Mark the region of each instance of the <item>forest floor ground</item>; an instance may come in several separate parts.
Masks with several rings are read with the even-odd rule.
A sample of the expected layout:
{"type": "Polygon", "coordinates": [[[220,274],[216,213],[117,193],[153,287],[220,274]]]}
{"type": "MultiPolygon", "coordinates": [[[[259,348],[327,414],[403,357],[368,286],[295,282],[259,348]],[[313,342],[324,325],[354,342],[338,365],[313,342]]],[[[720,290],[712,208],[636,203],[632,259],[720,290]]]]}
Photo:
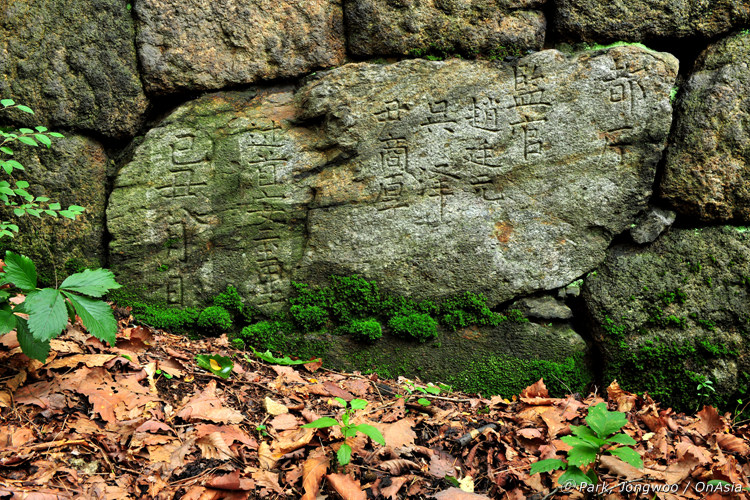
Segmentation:
{"type": "Polygon", "coordinates": [[[52,342],[52,350],[45,364],[22,355],[13,331],[0,338],[0,499],[127,499],[134,498],[214,500],[264,499],[436,499],[663,498],[750,498],[750,424],[706,406],[694,415],[678,414],[649,399],[622,391],[616,383],[593,394],[551,398],[541,381],[509,399],[435,390],[420,381],[386,380],[358,373],[342,373],[326,369],[325,360],[290,366],[268,363],[249,353],[231,348],[226,336],[195,340],[132,324],[132,319],[121,314],[116,345],[109,347],[85,333],[79,322],[52,342]],[[600,485],[595,493],[558,486],[561,470],[530,475],[530,464],[542,459],[565,458],[570,446],[560,439],[571,434],[571,426],[585,425],[589,407],[602,402],[626,414],[628,423],[621,431],[633,438],[645,467],[638,469],[604,453],[597,462],[600,485]],[[381,431],[386,445],[376,444],[362,432],[345,440],[352,450],[350,464],[340,467],[336,455],[345,441],[339,426],[318,429],[300,427],[323,416],[341,420],[344,402],[367,400],[366,407],[354,412],[350,424],[370,424],[381,431]],[[225,379],[197,366],[196,355],[230,356],[234,363],[230,376],[225,379]],[[729,493],[707,493],[711,481],[720,480],[729,493]]]}

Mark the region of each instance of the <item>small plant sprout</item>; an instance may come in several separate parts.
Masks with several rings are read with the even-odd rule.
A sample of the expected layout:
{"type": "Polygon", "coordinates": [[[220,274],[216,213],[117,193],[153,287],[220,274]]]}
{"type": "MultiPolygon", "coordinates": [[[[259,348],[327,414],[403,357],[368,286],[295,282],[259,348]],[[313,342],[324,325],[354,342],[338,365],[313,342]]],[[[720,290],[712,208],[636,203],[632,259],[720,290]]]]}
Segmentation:
{"type": "Polygon", "coordinates": [[[345,441],[340,447],[337,453],[337,458],[340,465],[345,466],[350,462],[352,450],[346,441],[360,432],[366,435],[375,442],[381,445],[385,445],[385,441],[383,436],[379,430],[372,425],[364,424],[352,425],[351,418],[355,411],[363,409],[367,406],[368,402],[360,399],[354,399],[348,403],[339,396],[334,399],[339,402],[345,409],[344,413],[339,421],[331,417],[323,417],[300,427],[305,428],[325,428],[339,426],[344,437],[345,441]]]}
{"type": "Polygon", "coordinates": [[[565,436],[560,439],[572,447],[567,453],[567,461],[559,459],[545,459],[532,464],[530,474],[549,472],[559,469],[566,469],[557,482],[562,485],[598,484],[598,477],[596,471],[602,454],[607,453],[615,456],[627,463],[637,468],[643,468],[643,462],[637,451],[629,447],[637,444],[633,438],[619,431],[628,423],[625,414],[621,412],[608,411],[606,403],[601,403],[590,408],[586,420],[587,425],[571,426],[572,436],[565,436]],[[587,472],[582,471],[581,467],[587,467],[587,472]]]}
{"type": "MultiPolygon", "coordinates": [[[[411,397],[416,393],[436,395],[441,392],[441,388],[432,384],[428,384],[427,386],[419,386],[408,380],[404,380],[403,388],[406,394],[396,396],[400,398],[404,398],[404,402],[408,403],[411,397]]],[[[429,406],[431,403],[427,398],[419,397],[416,402],[423,406],[429,406]]]]}

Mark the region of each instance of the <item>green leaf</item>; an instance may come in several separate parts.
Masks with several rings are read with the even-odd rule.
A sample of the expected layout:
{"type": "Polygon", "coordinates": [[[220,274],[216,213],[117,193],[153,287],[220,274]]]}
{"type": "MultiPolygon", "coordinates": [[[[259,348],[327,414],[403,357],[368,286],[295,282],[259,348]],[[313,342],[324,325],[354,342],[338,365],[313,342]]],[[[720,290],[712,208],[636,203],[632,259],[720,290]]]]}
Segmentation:
{"type": "Polygon", "coordinates": [[[228,379],[230,375],[234,365],[233,361],[228,357],[217,355],[198,355],[195,357],[199,366],[225,379],[228,379]]]}
{"type": "Polygon", "coordinates": [[[50,137],[59,138],[63,138],[64,136],[63,134],[56,132],[51,132],[48,134],[50,137]]]}
{"type": "Polygon", "coordinates": [[[48,356],[50,348],[50,344],[49,341],[40,341],[34,338],[28,328],[26,320],[17,317],[17,339],[21,348],[23,353],[30,358],[45,362],[48,356]]]}
{"type": "MultiPolygon", "coordinates": [[[[342,434],[344,438],[354,437],[357,433],[357,429],[354,427],[350,427],[346,425],[342,427],[342,434]]],[[[346,418],[346,415],[343,417],[346,418]]]]}
{"type": "Polygon", "coordinates": [[[0,152],[1,152],[8,155],[12,155],[14,154],[13,150],[6,146],[2,146],[1,148],[0,146],[0,152]]]}
{"type": "Polygon", "coordinates": [[[50,138],[42,134],[35,134],[34,136],[38,141],[46,146],[51,146],[52,142],[50,138]]]}
{"type": "Polygon", "coordinates": [[[49,130],[46,127],[42,126],[34,126],[35,130],[41,133],[41,132],[45,132],[49,130]]]}
{"type": "Polygon", "coordinates": [[[363,409],[367,407],[368,403],[366,400],[358,399],[352,399],[350,403],[351,408],[356,409],[354,410],[359,410],[363,409]]]}
{"type": "Polygon", "coordinates": [[[94,297],[100,297],[106,294],[109,290],[121,288],[121,285],[116,282],[114,275],[111,271],[104,269],[99,269],[93,270],[87,269],[80,273],[73,274],[67,277],[60,286],[60,289],[75,292],[94,297]]]}
{"type": "Polygon", "coordinates": [[[16,317],[13,313],[13,311],[9,303],[5,302],[0,307],[0,335],[3,335],[7,333],[16,328],[16,317]]]}
{"type": "Polygon", "coordinates": [[[566,471],[562,474],[558,480],[558,482],[561,486],[572,485],[576,486],[582,484],[595,484],[592,480],[577,467],[573,466],[569,466],[566,471]]]}
{"type": "Polygon", "coordinates": [[[273,356],[269,350],[263,353],[258,352],[257,350],[252,347],[250,347],[253,352],[255,356],[267,362],[272,364],[289,365],[295,365],[304,364],[312,362],[317,360],[293,360],[289,357],[278,358],[273,356]]]}
{"type": "Polygon", "coordinates": [[[337,458],[340,465],[345,466],[350,462],[352,449],[347,443],[343,443],[340,447],[337,453],[337,458]]]}
{"type": "Polygon", "coordinates": [[[41,196],[43,197],[37,197],[35,201],[38,202],[48,202],[49,200],[49,198],[47,197],[41,196]]]}
{"type": "Polygon", "coordinates": [[[585,442],[593,446],[602,447],[608,444],[604,439],[600,439],[591,429],[585,426],[577,426],[571,425],[571,430],[573,434],[585,442]]]}
{"type": "Polygon", "coordinates": [[[446,474],[444,478],[449,484],[457,488],[460,487],[460,482],[454,477],[446,474]]]}
{"type": "Polygon", "coordinates": [[[16,102],[11,99],[2,99],[0,102],[3,106],[4,107],[13,106],[15,103],[16,102]]]}
{"type": "Polygon", "coordinates": [[[366,435],[375,442],[381,445],[385,445],[385,441],[383,436],[381,432],[375,427],[371,425],[367,424],[359,424],[353,428],[366,435]]]}
{"type": "Polygon", "coordinates": [[[435,386],[427,386],[423,389],[425,389],[425,391],[431,394],[436,395],[440,393],[441,391],[441,389],[439,387],[435,386]]]}
{"type": "Polygon", "coordinates": [[[533,463],[530,470],[530,474],[534,474],[544,472],[550,472],[554,470],[560,469],[564,469],[567,464],[563,460],[557,459],[545,459],[533,463]]]}
{"type": "Polygon", "coordinates": [[[10,251],[6,251],[5,259],[4,276],[0,281],[0,285],[11,283],[16,287],[26,292],[29,292],[36,289],[37,281],[37,275],[34,263],[29,258],[10,251]]]}
{"type": "MultiPolygon", "coordinates": [[[[67,308],[68,317],[71,323],[75,323],[76,319],[76,315],[75,310],[70,302],[71,301],[63,301],[65,302],[66,310],[67,308]]],[[[15,308],[18,309],[18,307],[15,308]]]]}
{"type": "Polygon", "coordinates": [[[13,211],[16,216],[20,217],[24,215],[25,215],[26,211],[24,209],[16,208],[13,211]]]}
{"type": "Polygon", "coordinates": [[[110,306],[105,302],[73,294],[66,291],[61,291],[71,302],[76,312],[89,332],[97,338],[106,342],[113,346],[116,341],[117,324],[110,306]]]}
{"type": "Polygon", "coordinates": [[[54,210],[60,210],[61,208],[61,207],[60,203],[56,202],[49,204],[49,209],[54,210]]]}
{"type": "Polygon", "coordinates": [[[604,438],[618,431],[628,423],[627,419],[624,413],[620,412],[608,412],[606,403],[601,403],[589,409],[588,415],[585,419],[589,426],[600,438],[604,438]]]}
{"type": "Polygon", "coordinates": [[[34,114],[34,111],[30,108],[24,105],[18,105],[17,108],[19,110],[29,114],[34,114]]]}
{"type": "Polygon", "coordinates": [[[15,169],[21,170],[25,170],[25,169],[21,163],[15,160],[7,160],[5,165],[8,165],[15,169]]]}
{"type": "Polygon", "coordinates": [[[622,433],[623,434],[617,434],[605,440],[611,443],[616,443],[626,445],[636,445],[637,443],[632,437],[626,434],[622,433]]]}
{"type": "Polygon", "coordinates": [[[18,181],[17,180],[16,185],[18,188],[24,188],[24,189],[29,187],[29,183],[26,181],[18,181]]]}
{"type": "Polygon", "coordinates": [[[713,487],[720,486],[723,488],[731,488],[732,486],[731,484],[727,482],[722,480],[718,480],[714,479],[707,482],[706,484],[713,487]]]}
{"type": "Polygon", "coordinates": [[[47,341],[59,335],[68,322],[68,317],[63,297],[58,290],[50,288],[45,288],[37,292],[34,292],[28,295],[25,300],[27,312],[29,313],[28,324],[29,329],[34,337],[41,341],[47,341]]]}
{"type": "Polygon", "coordinates": [[[15,196],[15,192],[12,189],[8,187],[0,186],[0,193],[7,194],[5,195],[15,196]]]}
{"type": "Polygon", "coordinates": [[[34,132],[34,130],[27,128],[20,128],[17,130],[23,134],[33,134],[34,132]]]}
{"type": "Polygon", "coordinates": [[[599,451],[599,448],[588,445],[578,445],[580,446],[575,446],[568,451],[568,464],[576,466],[583,465],[587,465],[594,462],[599,451]]]}
{"type": "Polygon", "coordinates": [[[70,205],[68,208],[68,210],[79,213],[81,213],[85,211],[85,207],[80,206],[76,205],[70,205]]]}
{"type": "Polygon", "coordinates": [[[432,403],[427,399],[423,398],[419,398],[416,402],[423,406],[428,406],[432,403]]]}
{"type": "Polygon", "coordinates": [[[611,449],[607,452],[617,457],[636,468],[643,468],[643,462],[638,452],[631,448],[625,447],[619,447],[611,449]]]}
{"type": "Polygon", "coordinates": [[[587,477],[591,480],[591,484],[598,484],[598,477],[593,467],[586,472],[587,477]]]}
{"type": "Polygon", "coordinates": [[[302,425],[301,428],[324,428],[336,426],[341,425],[338,421],[330,417],[322,417],[312,422],[302,425]]]}
{"type": "Polygon", "coordinates": [[[37,147],[38,145],[36,141],[30,137],[23,136],[19,136],[18,139],[21,143],[28,144],[26,145],[37,147]]]}
{"type": "Polygon", "coordinates": [[[347,405],[347,401],[340,397],[334,397],[334,401],[335,400],[344,407],[348,406],[347,405]]]}

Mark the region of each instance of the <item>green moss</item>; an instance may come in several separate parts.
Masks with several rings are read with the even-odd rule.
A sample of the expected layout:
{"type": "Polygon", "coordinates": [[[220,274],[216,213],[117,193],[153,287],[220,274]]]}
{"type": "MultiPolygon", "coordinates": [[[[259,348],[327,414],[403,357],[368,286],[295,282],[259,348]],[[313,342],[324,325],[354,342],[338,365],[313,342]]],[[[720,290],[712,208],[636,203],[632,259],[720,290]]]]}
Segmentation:
{"type": "Polygon", "coordinates": [[[244,327],[237,337],[242,340],[246,346],[251,346],[262,351],[269,350],[275,354],[294,355],[302,359],[310,359],[324,355],[328,347],[328,342],[324,339],[312,334],[304,335],[295,330],[294,326],[291,322],[271,320],[273,321],[263,321],[244,327]]]}
{"type": "Polygon", "coordinates": [[[225,308],[218,306],[210,306],[202,311],[199,316],[197,323],[199,327],[213,334],[219,334],[231,330],[232,326],[232,321],[231,314],[225,308]]]}
{"type": "Polygon", "coordinates": [[[413,314],[394,316],[389,320],[388,325],[394,335],[406,338],[413,338],[421,342],[438,337],[437,327],[439,323],[428,314],[412,313],[413,314]]]}
{"type": "Polygon", "coordinates": [[[294,305],[290,307],[290,314],[295,324],[305,332],[309,332],[318,330],[324,326],[328,319],[328,312],[324,308],[313,305],[294,305]]]}
{"type": "Polygon", "coordinates": [[[137,321],[143,324],[148,325],[154,328],[168,330],[174,332],[184,332],[195,328],[199,315],[199,311],[194,308],[174,309],[163,307],[148,305],[141,303],[133,308],[132,314],[137,321]]]}
{"type": "Polygon", "coordinates": [[[64,269],[68,275],[82,272],[85,270],[90,268],[91,264],[83,259],[75,258],[69,258],[64,264],[64,269]]]}
{"type": "Polygon", "coordinates": [[[382,328],[379,322],[373,318],[367,318],[369,319],[354,320],[350,323],[342,326],[341,331],[352,336],[361,341],[368,342],[373,342],[381,337],[382,337],[382,328]]]}
{"type": "Polygon", "coordinates": [[[497,313],[492,312],[486,304],[486,298],[481,294],[476,294],[467,291],[458,296],[450,298],[440,305],[440,319],[441,323],[455,331],[459,328],[465,328],[471,325],[475,325],[497,326],[500,322],[505,321],[507,317],[497,313]]]}
{"type": "Polygon", "coordinates": [[[228,285],[225,291],[216,296],[213,301],[214,306],[222,307],[230,313],[235,319],[241,317],[244,309],[242,299],[234,286],[228,285]]]}
{"type": "Polygon", "coordinates": [[[587,387],[593,380],[593,374],[584,362],[582,353],[568,358],[561,363],[544,360],[526,360],[504,355],[495,355],[470,363],[464,371],[446,380],[456,388],[468,392],[476,392],[485,395],[501,395],[507,397],[518,394],[525,388],[542,378],[553,397],[573,393],[585,394],[587,387]]]}

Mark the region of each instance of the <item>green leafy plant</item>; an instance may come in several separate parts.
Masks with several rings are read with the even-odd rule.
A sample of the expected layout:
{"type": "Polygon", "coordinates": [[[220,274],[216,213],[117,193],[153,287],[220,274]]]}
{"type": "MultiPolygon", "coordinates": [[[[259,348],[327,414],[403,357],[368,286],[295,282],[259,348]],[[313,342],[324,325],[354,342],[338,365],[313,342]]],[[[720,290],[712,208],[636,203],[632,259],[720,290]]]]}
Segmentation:
{"type": "Polygon", "coordinates": [[[637,468],[643,468],[643,462],[637,451],[629,447],[637,444],[633,438],[619,431],[628,423],[624,412],[608,411],[606,403],[601,403],[590,408],[586,420],[587,425],[571,426],[572,436],[563,436],[561,440],[572,447],[567,453],[567,462],[560,459],[549,459],[541,460],[532,464],[530,474],[549,472],[559,469],[566,469],[557,481],[561,485],[598,484],[598,477],[596,471],[602,454],[607,453],[615,456],[627,463],[637,468]],[[588,466],[586,473],[580,468],[588,466]]]}
{"type": "MultiPolygon", "coordinates": [[[[67,218],[74,219],[85,210],[83,206],[71,205],[66,209],[62,209],[60,203],[54,202],[47,197],[35,197],[28,192],[29,182],[21,180],[17,180],[13,177],[17,171],[25,171],[24,166],[18,161],[12,158],[15,154],[13,147],[17,143],[33,147],[42,145],[48,148],[52,145],[52,138],[63,138],[62,134],[55,132],[50,132],[46,127],[38,126],[33,129],[23,128],[16,130],[6,130],[0,129],[0,168],[10,177],[10,182],[4,180],[0,182],[0,200],[7,207],[11,208],[15,216],[20,217],[28,214],[35,217],[46,215],[54,217],[62,216],[67,218]]],[[[30,114],[34,114],[33,110],[26,106],[17,104],[11,99],[1,99],[0,104],[0,110],[7,111],[15,109],[30,114]]],[[[19,231],[18,226],[8,221],[0,221],[0,238],[6,236],[13,237],[15,232],[19,231]]]]}
{"type": "Polygon", "coordinates": [[[306,332],[310,332],[318,330],[323,327],[328,319],[328,312],[324,308],[314,305],[302,305],[298,304],[290,307],[290,314],[296,325],[306,332]]]}
{"type": "Polygon", "coordinates": [[[199,327],[207,330],[213,333],[220,333],[230,330],[232,326],[232,319],[230,313],[222,307],[218,306],[210,306],[203,310],[199,315],[197,323],[199,327]]]}
{"type": "MultiPolygon", "coordinates": [[[[411,397],[417,394],[416,393],[436,395],[441,393],[441,387],[430,384],[426,386],[420,386],[406,379],[402,387],[406,393],[403,395],[398,395],[399,398],[404,398],[405,403],[409,402],[411,397]]],[[[428,406],[432,403],[428,399],[420,397],[416,402],[423,406],[428,406]]]]}
{"type": "MultiPolygon", "coordinates": [[[[364,409],[368,405],[367,401],[359,399],[354,399],[348,403],[340,397],[335,398],[345,409],[340,421],[330,417],[323,417],[300,427],[305,428],[325,428],[339,426],[345,439],[353,437],[359,432],[363,433],[375,442],[381,445],[385,445],[384,437],[378,429],[368,424],[363,424],[353,425],[351,422],[351,417],[356,410],[364,409]]],[[[345,441],[341,445],[337,453],[337,458],[340,465],[344,466],[350,462],[352,449],[345,441]]]]}
{"type": "Polygon", "coordinates": [[[699,375],[698,383],[696,387],[696,393],[700,399],[700,401],[708,400],[717,393],[713,386],[713,382],[707,377],[699,375]]]}
{"type": "MultiPolygon", "coordinates": [[[[287,356],[281,358],[273,356],[271,352],[267,351],[263,353],[261,353],[252,347],[250,347],[256,357],[271,364],[288,365],[286,366],[305,364],[320,361],[320,358],[311,360],[293,360],[287,356]]],[[[250,358],[246,356],[246,360],[250,361],[250,358]]]]}
{"type": "Polygon", "coordinates": [[[213,354],[215,355],[197,355],[195,359],[198,364],[198,366],[216,375],[225,379],[228,379],[232,371],[234,364],[230,358],[213,354]]]}
{"type": "Polygon", "coordinates": [[[95,299],[101,297],[109,290],[120,287],[111,272],[103,269],[89,270],[68,276],[58,288],[37,288],[37,273],[34,263],[26,257],[7,250],[0,286],[9,284],[26,295],[24,302],[12,309],[9,299],[17,293],[7,290],[0,290],[0,336],[16,328],[18,341],[24,353],[29,357],[44,362],[49,354],[50,340],[58,336],[67,325],[69,318],[73,323],[77,314],[89,332],[97,338],[114,346],[117,328],[117,324],[111,308],[106,302],[95,299]],[[28,320],[16,315],[19,313],[28,314],[28,320]]]}
{"type": "Polygon", "coordinates": [[[263,424],[260,424],[254,429],[258,432],[259,436],[264,437],[269,435],[267,431],[267,426],[263,424]]]}

